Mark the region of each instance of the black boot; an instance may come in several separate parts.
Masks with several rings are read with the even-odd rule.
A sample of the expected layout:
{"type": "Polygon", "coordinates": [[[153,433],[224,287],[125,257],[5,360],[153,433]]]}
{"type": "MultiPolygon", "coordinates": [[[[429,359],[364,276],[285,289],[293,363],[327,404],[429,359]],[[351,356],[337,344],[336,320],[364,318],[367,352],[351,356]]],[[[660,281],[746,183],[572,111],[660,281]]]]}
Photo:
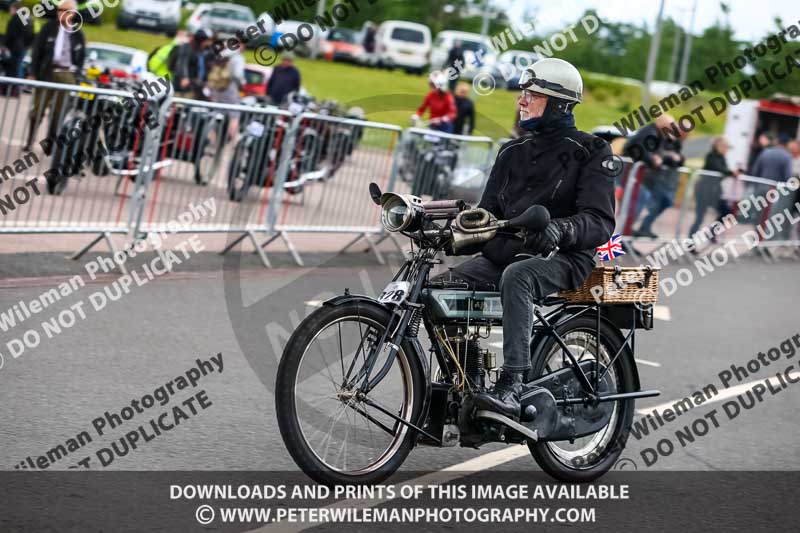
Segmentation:
{"type": "Polygon", "coordinates": [[[520,394],[522,390],[523,380],[523,372],[510,372],[503,370],[493,390],[489,392],[484,392],[480,393],[475,396],[475,407],[480,410],[489,410],[511,418],[516,421],[519,420],[520,412],[520,394]]]}

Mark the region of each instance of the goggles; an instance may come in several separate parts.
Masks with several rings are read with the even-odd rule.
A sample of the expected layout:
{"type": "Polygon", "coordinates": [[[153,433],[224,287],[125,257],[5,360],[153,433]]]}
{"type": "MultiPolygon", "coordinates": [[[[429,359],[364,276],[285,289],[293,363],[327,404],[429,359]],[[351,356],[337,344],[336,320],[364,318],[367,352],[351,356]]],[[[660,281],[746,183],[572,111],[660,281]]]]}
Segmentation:
{"type": "Polygon", "coordinates": [[[526,90],[536,91],[536,87],[553,91],[561,95],[578,100],[580,100],[580,94],[565,88],[560,84],[537,78],[535,72],[531,69],[526,69],[520,77],[519,85],[520,89],[526,90]]]}

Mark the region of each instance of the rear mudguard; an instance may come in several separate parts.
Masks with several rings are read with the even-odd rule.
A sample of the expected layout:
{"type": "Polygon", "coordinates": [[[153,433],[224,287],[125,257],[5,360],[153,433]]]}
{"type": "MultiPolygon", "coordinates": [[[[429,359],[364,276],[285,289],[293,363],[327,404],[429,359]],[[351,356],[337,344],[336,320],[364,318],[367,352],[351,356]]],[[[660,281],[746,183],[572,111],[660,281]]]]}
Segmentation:
{"type": "MultiPolygon", "coordinates": [[[[531,343],[531,361],[532,367],[537,359],[544,356],[542,352],[548,335],[546,332],[538,331],[533,337],[531,343]]],[[[619,357],[628,358],[634,373],[635,391],[624,391],[627,392],[636,392],[641,390],[640,380],[637,366],[633,355],[628,344],[623,350],[619,357]]],[[[619,328],[601,316],[601,320],[610,330],[620,345],[624,342],[625,338],[619,328]]],[[[552,324],[556,324],[567,317],[576,313],[577,309],[571,308],[568,307],[548,321],[552,324]]],[[[596,317],[597,313],[595,311],[587,311],[580,316],[596,317]]]]}
{"type": "MultiPolygon", "coordinates": [[[[411,422],[418,427],[423,427],[427,419],[431,398],[431,376],[429,364],[418,338],[414,337],[405,337],[411,350],[410,357],[416,357],[422,366],[424,373],[425,385],[425,391],[423,407],[417,420],[411,422]]],[[[349,303],[356,302],[366,305],[370,305],[379,307],[391,313],[391,309],[374,298],[366,295],[346,294],[337,296],[323,302],[324,306],[337,306],[349,303]]]]}

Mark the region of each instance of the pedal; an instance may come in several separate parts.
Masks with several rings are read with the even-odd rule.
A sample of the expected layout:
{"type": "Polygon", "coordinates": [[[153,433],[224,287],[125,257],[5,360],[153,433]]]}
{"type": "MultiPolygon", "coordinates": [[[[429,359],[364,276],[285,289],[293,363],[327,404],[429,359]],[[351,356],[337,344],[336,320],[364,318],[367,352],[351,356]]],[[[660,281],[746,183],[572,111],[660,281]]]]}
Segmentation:
{"type": "Polygon", "coordinates": [[[531,429],[501,414],[486,410],[480,410],[475,413],[476,418],[482,418],[501,423],[534,441],[538,441],[538,431],[534,429],[531,429]]]}

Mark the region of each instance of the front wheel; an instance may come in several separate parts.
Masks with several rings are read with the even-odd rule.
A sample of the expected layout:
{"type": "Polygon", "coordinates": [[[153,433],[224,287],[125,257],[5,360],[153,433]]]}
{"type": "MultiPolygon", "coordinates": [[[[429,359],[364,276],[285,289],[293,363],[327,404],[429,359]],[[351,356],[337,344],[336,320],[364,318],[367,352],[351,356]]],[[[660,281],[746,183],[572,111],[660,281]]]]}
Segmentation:
{"type": "MultiPolygon", "coordinates": [[[[601,476],[614,466],[626,444],[634,413],[634,400],[615,401],[609,423],[598,432],[569,441],[549,442],[527,442],[532,456],[544,471],[559,480],[570,482],[589,482],[601,476]]],[[[609,325],[601,323],[599,343],[597,337],[597,324],[594,318],[583,316],[567,321],[557,330],[578,361],[597,360],[598,356],[601,365],[608,366],[621,346],[619,337],[609,325]]],[[[534,379],[569,365],[569,360],[553,337],[549,336],[545,340],[538,358],[532,362],[530,377],[534,379]]],[[[636,386],[635,368],[631,358],[622,353],[607,372],[616,392],[633,392],[636,386]]],[[[556,394],[557,401],[563,397],[556,394]]]]}
{"type": "Polygon", "coordinates": [[[421,363],[408,342],[402,342],[390,363],[387,350],[381,350],[370,375],[371,387],[366,396],[361,393],[366,362],[389,323],[391,315],[385,308],[373,303],[353,302],[335,306],[325,306],[307,317],[289,339],[278,368],[276,383],[276,411],[283,441],[296,463],[310,477],[321,484],[380,484],[399,468],[416,442],[417,433],[388,414],[392,414],[407,422],[416,423],[423,407],[425,392],[425,374],[421,363]],[[388,373],[380,372],[388,366],[388,373]]]}
{"type": "Polygon", "coordinates": [[[229,165],[227,187],[229,199],[234,202],[240,202],[244,200],[251,184],[250,175],[252,171],[250,163],[251,151],[251,142],[246,138],[242,138],[237,144],[229,165]]]}

